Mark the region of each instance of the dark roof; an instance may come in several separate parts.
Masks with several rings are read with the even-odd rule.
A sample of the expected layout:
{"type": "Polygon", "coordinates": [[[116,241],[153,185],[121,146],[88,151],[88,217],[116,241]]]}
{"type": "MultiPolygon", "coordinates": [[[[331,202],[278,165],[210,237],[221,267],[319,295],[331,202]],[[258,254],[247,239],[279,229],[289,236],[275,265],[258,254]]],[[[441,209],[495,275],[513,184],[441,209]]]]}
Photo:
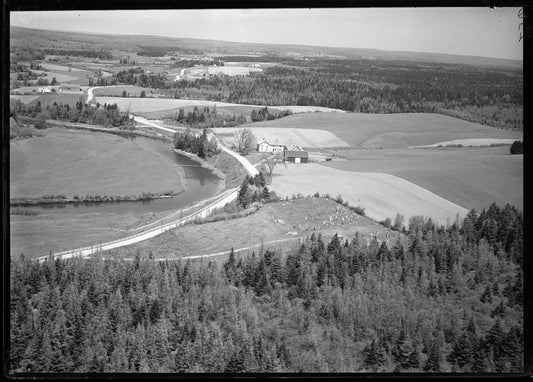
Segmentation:
{"type": "Polygon", "coordinates": [[[293,157],[308,158],[308,152],[304,151],[286,150],[285,152],[285,156],[288,157],[293,157]]]}

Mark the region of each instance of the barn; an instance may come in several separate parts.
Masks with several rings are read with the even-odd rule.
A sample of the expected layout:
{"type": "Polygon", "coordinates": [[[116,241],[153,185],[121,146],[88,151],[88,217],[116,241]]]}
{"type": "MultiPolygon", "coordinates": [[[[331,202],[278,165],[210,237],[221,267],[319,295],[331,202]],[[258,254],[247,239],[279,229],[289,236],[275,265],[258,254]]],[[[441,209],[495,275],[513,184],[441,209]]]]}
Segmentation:
{"type": "Polygon", "coordinates": [[[285,153],[285,161],[295,163],[308,163],[308,152],[301,150],[286,150],[285,153]]]}

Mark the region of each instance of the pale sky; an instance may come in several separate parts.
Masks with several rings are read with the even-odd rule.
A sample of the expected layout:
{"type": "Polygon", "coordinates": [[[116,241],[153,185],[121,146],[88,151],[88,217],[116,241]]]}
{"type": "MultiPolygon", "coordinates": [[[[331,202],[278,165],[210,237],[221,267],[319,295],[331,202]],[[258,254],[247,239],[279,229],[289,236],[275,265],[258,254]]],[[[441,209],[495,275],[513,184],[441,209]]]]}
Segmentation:
{"type": "Polygon", "coordinates": [[[519,27],[518,8],[507,7],[503,8],[374,8],[285,9],[177,10],[92,11],[10,12],[11,25],[41,29],[116,34],[136,34],[246,42],[310,45],[456,54],[522,60],[523,55],[519,27]]]}

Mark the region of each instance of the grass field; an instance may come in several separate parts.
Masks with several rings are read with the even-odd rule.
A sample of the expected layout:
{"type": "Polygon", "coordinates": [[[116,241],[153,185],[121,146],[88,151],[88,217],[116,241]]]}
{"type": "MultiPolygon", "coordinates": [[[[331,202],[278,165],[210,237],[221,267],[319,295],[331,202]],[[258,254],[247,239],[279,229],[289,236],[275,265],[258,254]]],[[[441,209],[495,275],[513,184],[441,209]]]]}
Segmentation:
{"type": "Polygon", "coordinates": [[[84,100],[86,99],[85,95],[81,94],[52,94],[42,94],[38,96],[38,101],[41,101],[41,107],[52,106],[54,102],[58,104],[68,105],[74,107],[79,100],[84,100]]]}
{"type": "Polygon", "coordinates": [[[11,143],[10,152],[10,198],[31,197],[38,197],[51,194],[61,194],[71,197],[75,195],[83,196],[88,194],[107,195],[136,195],[146,192],[156,192],[179,191],[183,189],[182,181],[179,177],[174,163],[153,150],[147,149],[134,142],[110,134],[53,128],[45,130],[45,136],[11,143]]]}
{"type": "MultiPolygon", "coordinates": [[[[88,80],[87,77],[94,76],[93,72],[72,68],[70,72],[68,67],[43,63],[43,68],[54,68],[49,70],[31,70],[38,75],[43,73],[46,75],[43,78],[48,80],[50,84],[55,76],[57,83],[79,83],[88,84],[88,80]]],[[[36,80],[32,82],[36,82],[36,80]]]]}
{"type": "Polygon", "coordinates": [[[126,226],[131,225],[136,225],[143,216],[142,214],[119,214],[97,213],[74,213],[70,214],[64,213],[54,213],[50,214],[42,213],[36,216],[10,216],[10,238],[11,256],[16,257],[22,253],[29,258],[39,257],[54,252],[91,245],[120,238],[126,236],[126,226]]]}
{"type": "Polygon", "coordinates": [[[19,100],[24,104],[28,104],[38,99],[40,97],[37,95],[10,95],[10,101],[14,101],[19,100]]]}
{"type": "Polygon", "coordinates": [[[476,139],[459,139],[450,141],[440,142],[431,145],[419,146],[420,147],[450,147],[454,146],[473,147],[482,147],[494,145],[511,145],[516,139],[481,138],[476,139]]]}
{"type": "Polygon", "coordinates": [[[250,72],[262,72],[264,69],[242,66],[207,66],[208,74],[218,74],[222,73],[223,74],[232,76],[239,75],[249,75],[250,72]]]}
{"type": "MultiPolygon", "coordinates": [[[[258,252],[261,241],[265,242],[288,239],[282,242],[264,246],[264,248],[285,249],[297,243],[297,237],[310,236],[313,232],[317,233],[321,232],[329,241],[332,235],[339,233],[346,238],[353,237],[356,231],[366,235],[374,234],[380,240],[396,238],[394,233],[379,225],[374,224],[370,219],[360,216],[348,209],[332,201],[321,198],[311,198],[299,200],[266,204],[258,211],[246,217],[230,220],[182,227],[135,245],[108,251],[108,255],[131,257],[137,248],[142,248],[144,253],[152,251],[155,258],[173,258],[194,255],[203,255],[225,251],[229,252],[232,247],[236,249],[255,245],[259,246],[244,253],[258,252]]],[[[227,254],[221,256],[227,258],[227,254]]]]}
{"type": "MultiPolygon", "coordinates": [[[[116,103],[123,110],[128,110],[132,112],[142,112],[170,111],[180,107],[193,106],[207,106],[212,107],[216,105],[218,107],[234,106],[265,107],[258,105],[247,105],[201,100],[170,99],[154,98],[126,98],[106,97],[97,97],[96,101],[102,104],[105,103],[116,103]]],[[[319,111],[328,112],[342,111],[335,109],[330,109],[321,107],[309,106],[272,106],[273,109],[291,110],[294,113],[302,113],[319,111]]]]}
{"type": "Polygon", "coordinates": [[[474,208],[478,211],[489,206],[493,201],[502,206],[508,202],[521,210],[523,205],[523,155],[510,155],[508,145],[499,147],[461,148],[395,149],[373,150],[339,150],[334,153],[349,160],[328,162],[325,166],[342,170],[358,172],[381,172],[398,176],[416,184],[440,196],[468,209],[474,208]]]}
{"type": "Polygon", "coordinates": [[[93,93],[95,97],[105,96],[109,96],[120,97],[124,90],[132,97],[140,97],[141,91],[142,93],[143,89],[148,97],[152,92],[151,89],[130,85],[123,85],[121,86],[117,86],[102,88],[94,89],[93,93]]]}
{"type": "Polygon", "coordinates": [[[329,193],[332,198],[339,195],[352,206],[362,206],[365,210],[366,215],[378,221],[388,218],[394,221],[397,212],[404,216],[407,221],[410,216],[419,215],[430,217],[441,224],[453,223],[457,214],[464,216],[468,211],[462,207],[447,200],[425,189],[396,176],[382,173],[358,173],[340,170],[312,163],[306,164],[289,164],[275,168],[271,187],[279,196],[290,196],[294,194],[311,195],[317,192],[321,194],[329,193]]]}
{"type": "Polygon", "coordinates": [[[320,129],[328,131],[355,148],[388,148],[426,145],[458,139],[487,138],[521,139],[522,132],[506,131],[437,114],[412,113],[408,114],[373,114],[351,113],[311,113],[293,115],[277,120],[259,122],[242,126],[262,127],[320,129]]]}
{"type": "MultiPolygon", "coordinates": [[[[346,143],[336,137],[328,131],[315,129],[298,129],[286,128],[282,129],[276,128],[257,128],[253,127],[251,129],[257,141],[264,139],[271,144],[284,144],[288,147],[292,142],[301,147],[311,148],[314,147],[350,147],[346,143]]],[[[224,144],[230,147],[235,143],[235,132],[241,130],[241,128],[216,128],[212,130],[223,140],[224,144]]]]}

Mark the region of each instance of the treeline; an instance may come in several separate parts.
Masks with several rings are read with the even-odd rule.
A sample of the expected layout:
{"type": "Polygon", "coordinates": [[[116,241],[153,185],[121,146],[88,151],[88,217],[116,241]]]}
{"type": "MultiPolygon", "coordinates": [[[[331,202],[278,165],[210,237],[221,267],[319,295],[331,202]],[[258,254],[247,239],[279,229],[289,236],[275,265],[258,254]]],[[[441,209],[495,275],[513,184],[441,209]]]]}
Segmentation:
{"type": "Polygon", "coordinates": [[[267,105],[300,105],[330,107],[354,112],[375,113],[394,113],[425,112],[449,114],[464,119],[501,128],[521,129],[523,118],[522,73],[516,70],[500,68],[479,68],[465,65],[437,64],[379,60],[356,60],[319,59],[305,61],[291,60],[291,67],[268,67],[261,73],[253,73],[244,77],[219,76],[191,81],[178,81],[172,85],[190,98],[201,96],[206,99],[228,102],[267,105]]]}
{"type": "Polygon", "coordinates": [[[267,120],[273,120],[285,117],[292,114],[291,110],[285,110],[277,112],[271,112],[265,105],[265,107],[259,110],[253,110],[251,113],[251,118],[252,122],[257,122],[267,120]]]}
{"type": "Polygon", "coordinates": [[[210,140],[207,135],[207,130],[204,128],[201,134],[197,134],[188,130],[185,132],[176,132],[173,140],[175,148],[181,150],[194,154],[201,158],[207,158],[213,156],[219,152],[218,146],[215,138],[213,136],[210,140]]]}
{"type": "Polygon", "coordinates": [[[132,121],[127,112],[123,112],[119,110],[116,104],[106,104],[102,105],[98,104],[96,108],[83,103],[82,100],[77,101],[75,107],[68,105],[54,103],[42,108],[40,101],[26,105],[19,100],[10,103],[10,113],[15,119],[19,116],[34,118],[36,120],[34,124],[35,128],[42,128],[46,127],[45,121],[48,119],[76,122],[107,127],[118,127],[126,125],[132,125],[132,121]]]}
{"type": "Polygon", "coordinates": [[[132,85],[137,85],[142,87],[159,88],[165,88],[167,80],[166,76],[159,73],[157,74],[146,74],[142,68],[137,67],[135,68],[131,68],[127,70],[123,70],[117,73],[113,76],[116,80],[117,83],[132,85]]]}
{"type": "Polygon", "coordinates": [[[501,208],[493,207],[479,216],[473,211],[460,228],[456,223],[446,229],[423,219],[408,229],[407,236],[390,245],[358,235],[346,240],[336,235],[327,240],[315,233],[286,253],[268,250],[237,259],[232,250],[221,268],[209,261],[154,261],[151,253],[145,257],[137,251],[132,262],[110,256],[105,258],[30,261],[22,257],[12,260],[10,272],[10,343],[9,364],[11,371],[26,372],[332,372],[523,372],[523,312],[522,269],[516,261],[522,238],[516,233],[509,241],[492,232],[511,232],[522,226],[523,215],[511,206],[501,208]]]}
{"type": "Polygon", "coordinates": [[[247,175],[240,186],[237,198],[237,205],[241,207],[246,208],[256,202],[265,202],[269,201],[271,195],[262,172],[259,172],[258,174],[252,177],[247,175]]]}
{"type": "Polygon", "coordinates": [[[226,113],[222,114],[218,113],[215,105],[212,109],[206,106],[201,108],[194,106],[193,110],[186,113],[184,109],[180,107],[179,111],[172,114],[172,119],[178,122],[189,126],[198,128],[213,127],[234,127],[246,123],[246,117],[241,114],[238,115],[234,113],[232,114],[226,113]]]}
{"type": "Polygon", "coordinates": [[[221,66],[225,66],[225,64],[223,60],[215,59],[211,60],[199,59],[180,59],[172,64],[173,67],[180,68],[185,68],[194,67],[195,65],[202,66],[214,66],[212,65],[221,66]]]}
{"type": "Polygon", "coordinates": [[[142,56],[162,57],[168,54],[178,52],[182,54],[200,54],[204,53],[201,50],[184,48],[183,47],[169,46],[166,47],[162,46],[140,46],[141,50],[137,52],[137,55],[142,56]]]}
{"type": "Polygon", "coordinates": [[[49,48],[47,49],[43,49],[43,53],[46,55],[72,56],[78,56],[90,58],[105,59],[113,59],[113,54],[109,51],[100,50],[74,49],[53,49],[49,48]]]}

